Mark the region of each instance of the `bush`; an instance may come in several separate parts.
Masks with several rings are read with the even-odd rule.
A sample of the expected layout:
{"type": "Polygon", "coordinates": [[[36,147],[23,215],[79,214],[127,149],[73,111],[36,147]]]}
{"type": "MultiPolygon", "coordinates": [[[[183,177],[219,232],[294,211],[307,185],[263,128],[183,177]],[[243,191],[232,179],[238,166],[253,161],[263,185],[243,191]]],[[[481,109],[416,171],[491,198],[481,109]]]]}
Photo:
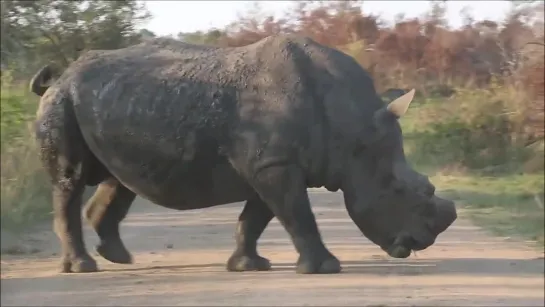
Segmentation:
{"type": "Polygon", "coordinates": [[[244,15],[228,29],[218,43],[230,46],[240,46],[250,44],[267,36],[282,33],[295,33],[308,36],[320,43],[339,49],[351,56],[372,74],[378,91],[382,92],[388,88],[416,88],[419,96],[430,97],[438,103],[425,108],[428,112],[419,118],[430,125],[411,136],[419,138],[419,147],[414,149],[413,155],[435,159],[438,164],[457,164],[471,169],[494,168],[503,164],[513,166],[533,157],[533,169],[541,160],[541,151],[527,148],[528,144],[542,143],[544,136],[543,95],[544,79],[543,16],[543,2],[536,1],[514,4],[503,21],[475,20],[465,13],[465,25],[459,29],[452,29],[444,24],[445,3],[432,2],[429,13],[421,18],[396,20],[393,26],[384,25],[378,16],[364,15],[359,1],[340,1],[314,2],[302,1],[297,3],[292,14],[283,19],[276,19],[258,10],[244,15]]]}
{"type": "Polygon", "coordinates": [[[472,16],[464,15],[465,25],[459,29],[451,29],[444,23],[445,15],[445,3],[434,1],[427,16],[411,19],[398,19],[393,26],[386,26],[378,16],[367,15],[362,12],[360,1],[298,1],[287,18],[279,19],[260,10],[250,11],[228,27],[222,36],[218,38],[217,43],[229,46],[241,46],[250,44],[268,36],[281,33],[294,33],[310,37],[320,43],[345,51],[371,72],[380,91],[388,87],[417,87],[420,92],[428,93],[428,86],[451,85],[464,86],[469,85],[486,86],[494,76],[512,75],[514,67],[520,66],[522,60],[521,51],[526,43],[533,41],[539,42],[543,41],[543,3],[537,0],[513,6],[502,23],[486,20],[474,21],[472,16]]]}
{"type": "Polygon", "coordinates": [[[34,117],[38,104],[37,98],[31,96],[26,87],[16,86],[10,86],[2,81],[1,104],[1,186],[0,190],[1,204],[1,221],[3,227],[14,227],[45,217],[51,209],[51,193],[50,184],[43,170],[38,157],[38,149],[34,140],[29,124],[34,117]]]}
{"type": "Polygon", "coordinates": [[[506,170],[520,165],[531,157],[533,152],[527,145],[531,140],[535,139],[535,132],[526,125],[531,114],[531,101],[524,93],[515,87],[493,85],[485,89],[457,89],[454,96],[442,102],[427,102],[434,104],[430,107],[420,110],[417,119],[420,128],[411,135],[418,139],[418,147],[414,149],[412,153],[416,158],[434,159],[436,165],[457,164],[469,169],[480,169],[487,168],[497,170],[497,166],[501,166],[506,170]]]}

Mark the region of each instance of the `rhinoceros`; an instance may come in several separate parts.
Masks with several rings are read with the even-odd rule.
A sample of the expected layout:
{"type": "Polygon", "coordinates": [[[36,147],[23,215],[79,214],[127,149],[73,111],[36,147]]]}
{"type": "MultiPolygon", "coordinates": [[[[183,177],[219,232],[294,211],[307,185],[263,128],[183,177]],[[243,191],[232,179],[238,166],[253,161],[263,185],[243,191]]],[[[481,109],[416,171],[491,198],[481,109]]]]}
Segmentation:
{"type": "Polygon", "coordinates": [[[416,251],[428,248],[457,218],[454,202],[435,196],[435,187],[426,176],[415,171],[406,160],[399,120],[406,112],[414,94],[414,89],[385,105],[376,91],[371,76],[351,57],[335,49],[324,46],[309,38],[292,35],[274,35],[247,46],[232,48],[195,45],[169,39],[156,39],[121,49],[87,51],[57,77],[53,78],[55,69],[48,65],[37,72],[30,83],[31,91],[41,96],[34,131],[40,148],[40,158],[52,181],[54,213],[54,229],[61,243],[61,272],[97,272],[97,265],[86,249],[82,236],[81,196],[86,186],[99,186],[85,206],[85,215],[101,239],[96,248],[101,256],[114,263],[132,263],[132,257],[120,238],[119,228],[137,194],[157,205],[177,210],[189,210],[245,201],[235,232],[236,247],[226,266],[228,271],[270,270],[270,261],[257,253],[257,241],[273,217],[277,218],[289,235],[299,255],[295,271],[299,273],[341,273],[341,263],[324,245],[307,193],[308,187],[323,187],[330,191],[342,191],[349,216],[365,236],[391,257],[404,258],[416,251]]]}

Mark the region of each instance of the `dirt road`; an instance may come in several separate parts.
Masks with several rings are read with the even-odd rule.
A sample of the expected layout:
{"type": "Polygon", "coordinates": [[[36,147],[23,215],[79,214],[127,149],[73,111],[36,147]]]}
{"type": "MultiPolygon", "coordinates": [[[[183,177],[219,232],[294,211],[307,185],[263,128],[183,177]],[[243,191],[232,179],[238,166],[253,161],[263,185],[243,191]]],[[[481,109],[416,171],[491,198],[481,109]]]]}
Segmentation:
{"type": "Polygon", "coordinates": [[[296,254],[286,233],[276,220],[271,223],[260,241],[260,253],[273,261],[273,272],[229,273],[223,268],[234,246],[233,231],[237,217],[242,208],[241,204],[184,212],[177,212],[150,205],[141,199],[122,226],[122,236],[135,257],[135,265],[118,265],[109,263],[94,253],[94,245],[99,241],[94,233],[86,228],[86,242],[103,271],[90,274],[57,274],[58,242],[49,229],[26,237],[22,244],[32,244],[40,250],[28,255],[3,255],[1,273],[1,305],[35,306],[53,305],[57,306],[76,305],[99,306],[220,305],[241,306],[245,305],[292,306],[314,305],[329,306],[396,306],[407,305],[432,306],[544,306],[544,267],[542,254],[506,239],[490,237],[461,218],[430,249],[404,260],[389,259],[379,248],[363,238],[346,214],[340,193],[313,191],[311,195],[316,216],[326,244],[343,261],[343,273],[335,275],[295,275],[293,267],[296,254]]]}

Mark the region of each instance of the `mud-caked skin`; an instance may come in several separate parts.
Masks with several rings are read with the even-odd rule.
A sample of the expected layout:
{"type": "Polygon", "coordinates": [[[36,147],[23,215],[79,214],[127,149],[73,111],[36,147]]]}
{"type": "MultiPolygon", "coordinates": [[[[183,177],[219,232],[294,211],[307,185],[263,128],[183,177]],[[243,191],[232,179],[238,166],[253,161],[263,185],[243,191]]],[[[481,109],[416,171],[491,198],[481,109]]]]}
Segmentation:
{"type": "Polygon", "coordinates": [[[433,186],[426,177],[414,171],[405,160],[399,118],[406,112],[415,91],[410,92],[385,105],[375,91],[372,79],[351,57],[306,38],[282,35],[269,37],[251,45],[235,48],[204,47],[166,39],[158,39],[123,49],[107,51],[89,51],[76,61],[49,87],[53,68],[46,66],[31,80],[31,91],[42,96],[35,126],[42,161],[53,182],[54,227],[62,246],[62,271],[67,272],[90,272],[98,270],[96,263],[87,252],[82,237],[81,204],[84,187],[98,185],[98,189],[85,206],[85,215],[100,237],[97,253],[114,263],[132,263],[132,258],[120,239],[119,226],[137,194],[158,205],[177,210],[187,210],[246,201],[236,229],[236,249],[226,264],[229,271],[268,270],[272,264],[257,253],[257,241],[272,218],[276,217],[287,231],[299,255],[296,271],[300,273],[336,273],[341,271],[340,262],[326,247],[321,238],[306,190],[310,187],[325,187],[331,191],[342,190],[349,215],[365,236],[393,257],[407,257],[411,251],[425,249],[457,218],[453,202],[435,197],[433,186]]]}

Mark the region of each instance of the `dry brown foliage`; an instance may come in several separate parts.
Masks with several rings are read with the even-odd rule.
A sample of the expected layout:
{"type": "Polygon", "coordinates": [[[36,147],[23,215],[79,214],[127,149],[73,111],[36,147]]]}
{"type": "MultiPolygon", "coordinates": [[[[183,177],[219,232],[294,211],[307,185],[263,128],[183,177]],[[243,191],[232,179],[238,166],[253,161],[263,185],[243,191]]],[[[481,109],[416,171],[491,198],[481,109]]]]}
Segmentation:
{"type": "Polygon", "coordinates": [[[280,33],[295,33],[308,36],[323,44],[340,49],[352,56],[373,75],[378,91],[390,87],[415,87],[423,94],[448,94],[450,87],[485,87],[493,80],[502,84],[521,88],[528,97],[529,122],[538,136],[543,137],[543,65],[544,47],[534,44],[531,60],[523,49],[530,42],[543,42],[543,5],[541,1],[514,3],[512,10],[502,23],[488,20],[475,21],[469,16],[465,16],[466,23],[461,29],[451,29],[444,25],[441,2],[433,1],[429,13],[421,19],[398,19],[393,26],[384,26],[378,16],[364,15],[360,1],[300,1],[295,4],[295,9],[283,19],[278,19],[256,10],[240,18],[228,28],[220,43],[229,46],[241,46],[253,43],[265,37],[280,33]]]}
{"type": "Polygon", "coordinates": [[[543,139],[545,135],[544,127],[545,125],[544,121],[545,117],[544,110],[544,94],[545,80],[544,76],[545,66],[542,58],[540,62],[533,65],[522,70],[522,79],[525,90],[531,100],[530,101],[528,121],[530,127],[533,132],[534,131],[536,139],[543,139]]]}

